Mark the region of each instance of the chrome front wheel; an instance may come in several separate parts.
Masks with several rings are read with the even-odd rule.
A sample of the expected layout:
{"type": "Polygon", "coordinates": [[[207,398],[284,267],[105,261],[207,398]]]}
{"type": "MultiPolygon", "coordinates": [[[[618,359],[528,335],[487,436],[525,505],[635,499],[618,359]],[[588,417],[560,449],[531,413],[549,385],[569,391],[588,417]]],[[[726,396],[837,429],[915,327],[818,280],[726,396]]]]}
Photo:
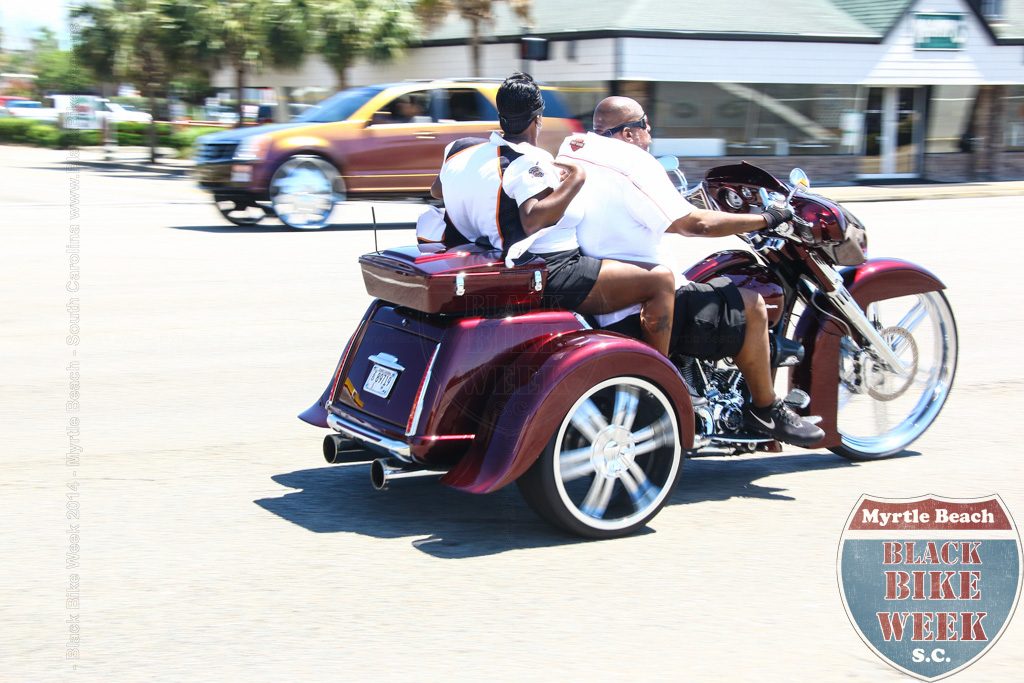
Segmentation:
{"type": "Polygon", "coordinates": [[[904,374],[893,373],[847,336],[841,340],[840,351],[838,410],[838,428],[842,444],[830,450],[854,460],[868,460],[886,457],[902,451],[925,432],[936,419],[952,387],[957,362],[958,342],[955,320],[947,299],[941,292],[937,291],[879,301],[868,305],[865,314],[908,371],[904,374]]]}
{"type": "Polygon", "coordinates": [[[335,204],[344,200],[344,193],[338,191],[339,171],[329,162],[321,157],[312,155],[298,155],[288,158],[275,172],[270,183],[270,198],[274,211],[285,225],[294,229],[318,229],[327,225],[335,204]]]}
{"type": "Polygon", "coordinates": [[[574,534],[594,538],[611,538],[625,535],[641,527],[657,514],[676,485],[682,461],[682,453],[675,411],[663,391],[648,381],[633,377],[616,377],[602,382],[585,392],[565,415],[556,434],[532,468],[517,481],[525,499],[538,514],[553,524],[574,534]]]}

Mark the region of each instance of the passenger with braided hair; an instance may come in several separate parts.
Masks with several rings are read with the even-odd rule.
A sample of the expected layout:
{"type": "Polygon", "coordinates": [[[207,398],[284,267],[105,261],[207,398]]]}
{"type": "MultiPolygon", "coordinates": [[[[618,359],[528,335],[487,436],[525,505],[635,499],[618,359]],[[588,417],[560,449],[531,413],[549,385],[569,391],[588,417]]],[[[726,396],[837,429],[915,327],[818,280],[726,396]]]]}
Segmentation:
{"type": "Polygon", "coordinates": [[[663,354],[668,354],[675,297],[675,277],[671,270],[661,265],[592,258],[580,253],[575,230],[583,215],[581,205],[572,203],[586,180],[582,167],[574,163],[556,163],[550,154],[536,145],[543,122],[544,101],[540,89],[529,74],[516,72],[504,81],[497,93],[497,105],[502,134],[492,133],[490,139],[463,138],[446,147],[442,168],[430,191],[435,198],[444,200],[446,226],[443,241],[450,246],[484,240],[513,259],[529,252],[546,260],[548,277],[544,295],[546,304],[587,314],[608,313],[639,304],[643,340],[663,354]]]}

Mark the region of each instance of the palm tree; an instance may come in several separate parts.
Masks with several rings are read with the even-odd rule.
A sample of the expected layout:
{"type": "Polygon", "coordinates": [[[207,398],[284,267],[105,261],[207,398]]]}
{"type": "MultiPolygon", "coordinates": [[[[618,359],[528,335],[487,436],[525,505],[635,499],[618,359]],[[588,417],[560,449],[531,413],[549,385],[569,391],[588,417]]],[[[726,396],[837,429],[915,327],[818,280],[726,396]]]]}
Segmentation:
{"type": "Polygon", "coordinates": [[[204,52],[213,60],[234,69],[238,97],[237,108],[239,120],[238,125],[242,124],[244,86],[248,74],[264,65],[282,68],[294,68],[300,65],[312,42],[309,37],[310,4],[302,0],[203,0],[204,52]]]}
{"type": "Polygon", "coordinates": [[[318,50],[335,72],[338,90],[347,88],[347,68],[360,56],[376,62],[388,61],[401,54],[405,47],[417,38],[418,25],[409,0],[316,0],[313,5],[315,19],[312,23],[317,27],[318,41],[318,50]]]}
{"type": "Polygon", "coordinates": [[[149,129],[150,160],[156,162],[156,96],[167,92],[171,78],[186,68],[194,47],[193,27],[195,3],[184,0],[100,0],[73,7],[71,13],[78,30],[73,33],[75,57],[93,69],[98,77],[105,80],[121,80],[133,83],[148,100],[153,121],[149,129]]]}
{"type": "MultiPolygon", "coordinates": [[[[494,6],[498,0],[417,0],[417,10],[427,27],[436,26],[453,11],[458,13],[461,18],[469,22],[470,27],[469,48],[470,46],[473,77],[482,76],[480,46],[482,29],[494,22],[494,6]]],[[[532,5],[532,0],[505,0],[524,24],[529,25],[532,5]]]]}

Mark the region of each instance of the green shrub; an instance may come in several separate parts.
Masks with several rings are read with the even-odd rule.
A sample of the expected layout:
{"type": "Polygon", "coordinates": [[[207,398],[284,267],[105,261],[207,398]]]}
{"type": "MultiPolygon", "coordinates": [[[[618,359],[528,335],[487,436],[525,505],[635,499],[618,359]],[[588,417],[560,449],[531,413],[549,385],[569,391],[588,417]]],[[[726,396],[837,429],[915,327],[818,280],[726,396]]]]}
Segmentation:
{"type": "Polygon", "coordinates": [[[46,147],[57,147],[60,140],[60,130],[55,126],[44,124],[39,124],[32,127],[28,130],[26,142],[30,144],[46,147]]]}
{"type": "Polygon", "coordinates": [[[201,136],[209,133],[222,131],[224,128],[206,127],[195,127],[181,128],[170,135],[167,145],[176,149],[188,152],[194,147],[196,139],[201,136]]]}
{"type": "MultiPolygon", "coordinates": [[[[65,130],[49,123],[17,118],[0,118],[0,143],[17,143],[64,148],[82,146],[94,146],[103,144],[102,130],[65,130]]],[[[183,156],[189,155],[197,138],[208,133],[220,131],[224,128],[210,127],[190,127],[174,130],[170,124],[160,123],[157,127],[157,145],[163,147],[170,147],[183,151],[183,156]]],[[[117,124],[117,144],[121,146],[149,146],[149,124],[130,122],[117,124]]]]}
{"type": "Polygon", "coordinates": [[[92,130],[61,130],[58,142],[59,148],[65,148],[87,146],[95,146],[102,143],[100,131],[92,130]]]}
{"type": "Polygon", "coordinates": [[[20,143],[29,142],[28,138],[31,130],[41,123],[28,119],[16,118],[12,117],[0,119],[0,142],[9,142],[20,143]]]}
{"type": "MultiPolygon", "coordinates": [[[[148,137],[150,124],[138,122],[121,122],[116,124],[117,133],[119,138],[123,135],[132,136],[140,136],[144,138],[148,137]]],[[[166,138],[170,136],[172,132],[171,124],[163,123],[157,123],[157,135],[158,139],[166,138]]]]}

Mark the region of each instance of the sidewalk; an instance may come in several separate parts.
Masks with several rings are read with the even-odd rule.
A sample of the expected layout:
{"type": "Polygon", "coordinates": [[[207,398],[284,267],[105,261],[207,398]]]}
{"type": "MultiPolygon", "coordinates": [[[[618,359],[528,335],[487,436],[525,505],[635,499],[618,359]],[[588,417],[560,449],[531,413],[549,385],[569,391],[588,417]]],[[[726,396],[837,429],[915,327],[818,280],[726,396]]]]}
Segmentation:
{"type": "MultiPolygon", "coordinates": [[[[892,185],[874,184],[813,187],[814,191],[836,201],[853,203],[864,202],[903,201],[926,199],[943,199],[1006,196],[1024,196],[1024,181],[1003,181],[997,182],[898,184],[892,185]]],[[[145,147],[119,147],[114,149],[111,160],[105,160],[103,147],[83,147],[80,163],[91,167],[186,176],[194,165],[191,159],[175,158],[173,148],[160,148],[161,156],[156,164],[149,163],[149,150],[145,147]]]]}
{"type": "Polygon", "coordinates": [[[997,182],[945,183],[906,184],[894,185],[858,185],[823,187],[812,187],[813,191],[836,201],[844,203],[946,199],[991,197],[1000,196],[1024,196],[1024,181],[1002,181],[997,182]]]}
{"type": "Polygon", "coordinates": [[[95,168],[123,170],[152,173],[161,173],[177,176],[186,176],[194,166],[194,162],[189,158],[180,158],[176,156],[177,150],[171,148],[157,147],[158,161],[154,164],[149,162],[149,148],[140,146],[125,147],[121,146],[112,148],[110,160],[106,159],[105,149],[101,146],[80,147],[79,165],[95,168]]]}

